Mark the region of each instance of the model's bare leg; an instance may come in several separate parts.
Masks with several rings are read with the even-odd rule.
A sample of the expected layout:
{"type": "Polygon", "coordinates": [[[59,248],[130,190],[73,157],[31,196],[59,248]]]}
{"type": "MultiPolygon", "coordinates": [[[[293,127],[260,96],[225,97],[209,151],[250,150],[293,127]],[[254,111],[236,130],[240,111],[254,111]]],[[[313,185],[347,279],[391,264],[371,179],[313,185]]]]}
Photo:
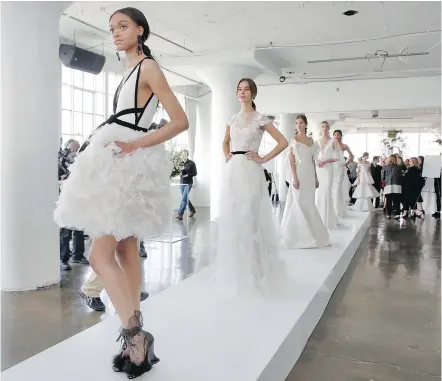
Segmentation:
{"type": "Polygon", "coordinates": [[[117,244],[117,256],[121,267],[126,277],[126,281],[130,288],[133,310],[138,311],[140,310],[140,299],[141,277],[141,272],[138,251],[138,240],[135,238],[129,238],[117,244]]]}
{"type": "Polygon", "coordinates": [[[115,251],[117,247],[117,242],[113,236],[106,236],[101,238],[93,240],[90,256],[90,264],[101,280],[106,290],[113,305],[118,313],[124,328],[129,328],[129,321],[134,314],[134,309],[132,301],[131,291],[125,274],[116,261],[115,255],[115,251]]]}

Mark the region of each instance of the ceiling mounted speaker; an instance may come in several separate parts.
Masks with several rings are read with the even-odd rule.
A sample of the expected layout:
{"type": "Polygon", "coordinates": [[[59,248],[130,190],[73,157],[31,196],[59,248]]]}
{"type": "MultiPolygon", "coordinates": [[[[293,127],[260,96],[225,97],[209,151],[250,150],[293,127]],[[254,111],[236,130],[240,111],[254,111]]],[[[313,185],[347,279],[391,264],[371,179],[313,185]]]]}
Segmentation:
{"type": "Polygon", "coordinates": [[[102,70],[106,61],[106,57],[84,49],[79,48],[73,45],[61,44],[59,48],[59,57],[61,61],[66,67],[86,72],[93,74],[99,74],[102,70]]]}

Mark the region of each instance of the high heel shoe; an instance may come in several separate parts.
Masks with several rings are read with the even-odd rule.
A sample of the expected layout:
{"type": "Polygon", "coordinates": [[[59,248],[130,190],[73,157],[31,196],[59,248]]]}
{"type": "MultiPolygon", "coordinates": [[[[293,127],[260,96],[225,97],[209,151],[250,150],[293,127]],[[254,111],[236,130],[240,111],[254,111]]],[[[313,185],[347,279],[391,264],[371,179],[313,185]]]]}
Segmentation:
{"type": "Polygon", "coordinates": [[[160,361],[154,352],[154,339],[153,335],[146,331],[142,330],[135,335],[129,338],[130,355],[124,365],[123,370],[126,374],[128,379],[134,379],[151,370],[153,366],[160,361]],[[142,353],[136,353],[140,348],[142,345],[142,353]]]}
{"type": "Polygon", "coordinates": [[[116,341],[122,340],[122,344],[121,348],[120,353],[114,356],[113,361],[113,365],[112,367],[115,372],[122,372],[126,361],[129,357],[129,348],[127,342],[128,337],[131,333],[135,335],[135,334],[139,332],[143,326],[143,317],[141,311],[135,311],[133,317],[131,318],[133,327],[129,329],[121,329],[118,337],[116,341]]]}
{"type": "Polygon", "coordinates": [[[127,377],[131,379],[137,377],[151,369],[153,365],[157,364],[160,360],[154,353],[154,337],[149,333],[142,330],[143,322],[141,311],[135,311],[133,316],[130,321],[132,327],[127,329],[122,329],[118,338],[117,341],[122,340],[122,347],[120,353],[113,358],[113,370],[116,372],[127,372],[127,377]],[[133,341],[136,336],[144,337],[144,353],[146,353],[146,342],[147,344],[147,358],[146,355],[142,363],[138,365],[131,361],[130,356],[132,347],[137,346],[133,341]]]}
{"type": "Polygon", "coordinates": [[[420,219],[424,220],[424,218],[425,214],[423,213],[417,214],[416,212],[416,217],[420,218],[420,219]]]}

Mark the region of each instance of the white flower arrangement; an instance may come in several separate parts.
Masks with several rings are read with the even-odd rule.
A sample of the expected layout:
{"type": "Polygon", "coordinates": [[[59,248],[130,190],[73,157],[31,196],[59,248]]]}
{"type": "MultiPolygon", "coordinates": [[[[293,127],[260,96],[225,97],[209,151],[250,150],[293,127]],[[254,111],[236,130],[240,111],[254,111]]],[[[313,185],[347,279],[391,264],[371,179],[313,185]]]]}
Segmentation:
{"type": "Polygon", "coordinates": [[[171,159],[172,165],[172,171],[170,175],[171,179],[180,175],[183,168],[182,151],[183,150],[177,150],[176,146],[172,145],[168,150],[170,161],[171,159]]]}

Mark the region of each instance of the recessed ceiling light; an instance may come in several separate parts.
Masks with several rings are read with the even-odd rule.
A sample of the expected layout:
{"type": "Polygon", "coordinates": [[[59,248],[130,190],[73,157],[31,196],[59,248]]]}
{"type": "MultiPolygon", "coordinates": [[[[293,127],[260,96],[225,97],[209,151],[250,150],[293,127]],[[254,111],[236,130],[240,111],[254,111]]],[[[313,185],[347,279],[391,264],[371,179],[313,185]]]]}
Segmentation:
{"type": "Polygon", "coordinates": [[[344,12],[343,11],[343,15],[348,16],[352,16],[357,14],[359,12],[355,10],[348,10],[344,12]]]}

